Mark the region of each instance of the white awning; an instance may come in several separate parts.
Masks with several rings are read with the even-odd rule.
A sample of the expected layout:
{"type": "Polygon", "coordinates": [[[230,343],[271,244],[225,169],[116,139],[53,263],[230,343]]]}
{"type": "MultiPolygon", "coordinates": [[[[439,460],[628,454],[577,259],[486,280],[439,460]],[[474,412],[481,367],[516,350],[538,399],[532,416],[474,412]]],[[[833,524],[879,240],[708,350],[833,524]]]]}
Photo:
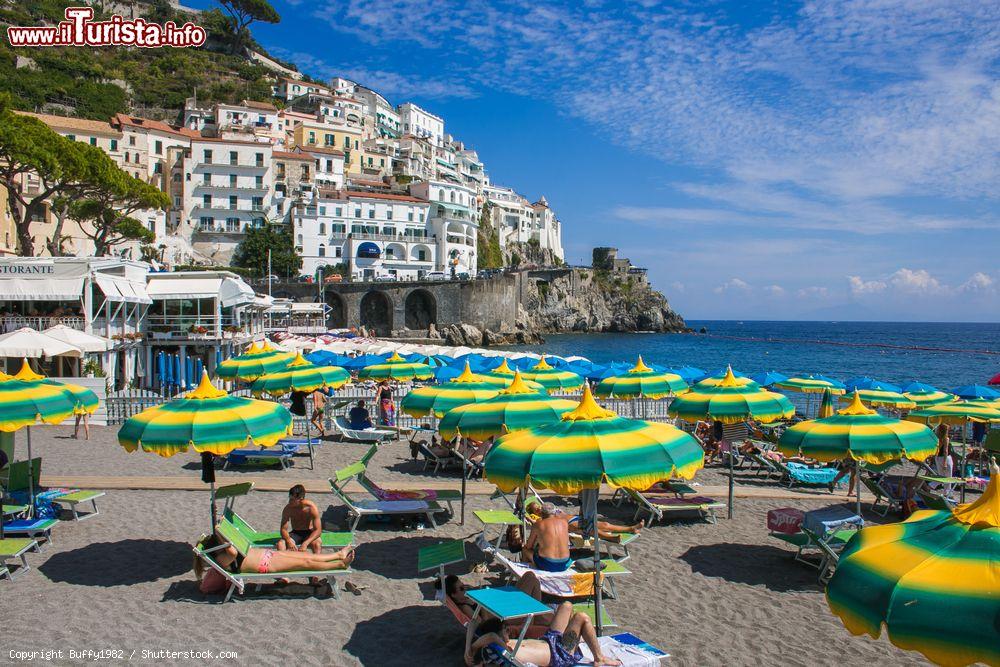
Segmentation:
{"type": "Polygon", "coordinates": [[[23,301],[30,300],[47,301],[57,301],[78,300],[82,299],[84,278],[82,277],[33,279],[7,278],[0,280],[0,299],[23,301]]]}
{"type": "Polygon", "coordinates": [[[109,301],[122,301],[130,303],[140,303],[151,304],[152,301],[146,291],[145,287],[119,277],[97,273],[94,280],[109,301]]]}
{"type": "Polygon", "coordinates": [[[323,313],[326,305],[322,303],[299,303],[298,302],[291,304],[291,313],[323,313]]]}
{"type": "Polygon", "coordinates": [[[252,303],[255,295],[251,287],[241,280],[228,277],[200,277],[192,275],[174,276],[167,274],[151,274],[147,287],[148,296],[156,300],[178,300],[185,299],[218,298],[222,307],[228,307],[252,303]]]}
{"type": "Polygon", "coordinates": [[[83,352],[80,348],[53,337],[29,328],[23,328],[0,336],[0,357],[28,357],[33,358],[62,356],[81,357],[83,352]]]}
{"type": "Polygon", "coordinates": [[[113,342],[108,339],[83,332],[60,324],[50,328],[42,332],[46,335],[78,348],[85,352],[102,352],[110,350],[114,347],[113,342]]]}

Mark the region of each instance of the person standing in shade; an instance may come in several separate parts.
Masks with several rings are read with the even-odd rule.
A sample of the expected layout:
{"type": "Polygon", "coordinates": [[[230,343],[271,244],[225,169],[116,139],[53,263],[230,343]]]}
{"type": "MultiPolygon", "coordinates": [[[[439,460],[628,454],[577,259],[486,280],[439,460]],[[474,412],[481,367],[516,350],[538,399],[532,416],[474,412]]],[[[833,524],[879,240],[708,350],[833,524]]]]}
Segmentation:
{"type": "Polygon", "coordinates": [[[378,411],[380,424],[390,426],[395,426],[395,408],[392,396],[392,388],[387,380],[382,380],[377,387],[375,396],[375,400],[378,411]]]}
{"type": "Polygon", "coordinates": [[[327,396],[324,390],[318,389],[312,392],[313,409],[310,421],[318,430],[320,439],[325,436],[325,430],[323,423],[324,412],[327,401],[327,396]]]}

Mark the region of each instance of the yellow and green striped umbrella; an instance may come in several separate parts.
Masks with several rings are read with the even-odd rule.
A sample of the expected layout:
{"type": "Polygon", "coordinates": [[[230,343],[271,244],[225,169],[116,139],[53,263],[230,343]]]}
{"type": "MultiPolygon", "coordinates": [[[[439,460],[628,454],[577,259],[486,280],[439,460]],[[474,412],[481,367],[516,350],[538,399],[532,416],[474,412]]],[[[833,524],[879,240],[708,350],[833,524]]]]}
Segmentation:
{"type": "Polygon", "coordinates": [[[530,387],[522,379],[519,372],[515,372],[510,386],[499,391],[496,396],[480,403],[464,405],[445,412],[439,425],[439,431],[444,439],[450,440],[459,435],[478,441],[484,441],[490,437],[498,437],[505,434],[559,421],[562,415],[577,407],[577,402],[550,397],[530,387]]]}
{"type": "Polygon", "coordinates": [[[265,340],[259,347],[255,341],[244,354],[236,356],[221,362],[216,369],[216,375],[221,378],[230,379],[252,380],[262,375],[283,370],[296,357],[295,353],[276,350],[265,340]]]}
{"type": "Polygon", "coordinates": [[[534,381],[543,386],[547,392],[560,391],[570,391],[580,388],[585,382],[583,377],[575,373],[554,368],[548,364],[543,356],[538,363],[526,372],[522,373],[523,379],[534,381]]]}
{"type": "Polygon", "coordinates": [[[786,396],[760,388],[755,382],[741,384],[729,369],[719,384],[712,386],[696,385],[693,390],[674,399],[668,409],[670,415],[690,421],[705,419],[731,424],[751,419],[766,423],[792,417],[795,412],[795,408],[786,396]]]}
{"type": "Polygon", "coordinates": [[[53,381],[43,382],[33,378],[41,377],[31,372],[25,361],[20,372],[13,376],[0,373],[0,432],[12,432],[37,423],[58,424],[75,414],[80,404],[79,399],[62,384],[53,381]]]}
{"type": "Polygon", "coordinates": [[[952,425],[961,425],[971,421],[982,422],[1000,421],[1000,410],[972,401],[959,401],[948,403],[943,403],[912,411],[906,416],[906,420],[935,424],[942,423],[952,425]]]}
{"type": "MultiPolygon", "coordinates": [[[[721,376],[717,377],[709,377],[695,383],[691,388],[696,391],[700,388],[713,387],[718,385],[726,378],[725,373],[721,376]]],[[[740,386],[749,386],[755,388],[761,386],[748,377],[739,376],[733,375],[733,382],[740,386]]]]}
{"type": "Polygon", "coordinates": [[[252,393],[256,396],[266,393],[272,396],[281,396],[293,391],[306,392],[312,392],[318,389],[330,388],[337,389],[345,385],[350,379],[349,371],[337,366],[318,366],[305,359],[301,354],[297,353],[291,362],[283,370],[263,375],[254,380],[250,388],[252,393]]]}
{"type": "Polygon", "coordinates": [[[434,369],[427,364],[407,362],[395,352],[390,358],[383,363],[369,366],[359,371],[359,378],[380,380],[384,379],[402,381],[418,379],[425,380],[434,377],[434,369]]]}
{"type": "Polygon", "coordinates": [[[26,359],[19,372],[11,377],[28,382],[35,382],[60,388],[70,393],[75,402],[73,415],[93,414],[99,406],[99,399],[96,393],[85,387],[73,383],[61,382],[49,379],[45,376],[32,371],[26,359]]]}
{"type": "Polygon", "coordinates": [[[834,413],[833,395],[828,389],[824,389],[821,402],[818,411],[817,418],[833,417],[834,413]]]}
{"type": "MultiPolygon", "coordinates": [[[[505,359],[500,366],[493,370],[501,371],[499,372],[473,373],[467,360],[463,371],[459,376],[453,378],[448,382],[454,382],[461,381],[465,382],[486,383],[499,389],[509,387],[514,380],[515,372],[509,368],[505,359]]],[[[544,388],[538,383],[531,381],[527,381],[521,380],[531,389],[544,392],[544,388]]]]}
{"type": "Polygon", "coordinates": [[[704,451],[692,436],[668,424],[622,418],[598,405],[586,385],[582,399],[575,409],[563,415],[558,422],[502,436],[484,459],[486,477],[503,491],[509,492],[530,482],[564,495],[599,487],[605,481],[612,486],[643,490],[658,482],[674,477],[691,478],[704,464],[704,451]]]}
{"type": "MultiPolygon", "coordinates": [[[[903,409],[907,409],[916,407],[916,403],[901,393],[887,390],[863,389],[856,389],[854,393],[858,396],[863,403],[869,405],[873,405],[903,409]]],[[[853,402],[853,398],[848,395],[842,395],[839,400],[842,402],[853,402]]]]}
{"type": "Polygon", "coordinates": [[[955,395],[941,391],[924,391],[920,392],[904,392],[903,396],[907,398],[915,404],[916,409],[920,409],[944,403],[954,402],[958,400],[955,395]]]}
{"type": "Polygon", "coordinates": [[[511,369],[506,358],[504,358],[499,366],[489,371],[487,375],[499,376],[505,378],[512,379],[515,374],[515,370],[511,369]]]}
{"type": "Polygon", "coordinates": [[[837,395],[844,394],[846,390],[835,385],[831,382],[817,378],[811,375],[803,377],[792,377],[780,382],[773,384],[774,388],[803,393],[822,393],[825,389],[829,389],[831,393],[837,395]]]}
{"type": "Polygon", "coordinates": [[[252,444],[262,448],[271,446],[292,433],[291,415],[286,408],[274,402],[230,396],[227,392],[213,387],[206,372],[196,389],[176,399],[147,409],[131,417],[123,424],[118,433],[118,441],[129,453],[141,447],[145,451],[168,457],[192,447],[197,451],[223,456],[235,449],[252,444]]]}
{"type": "Polygon", "coordinates": [[[440,418],[445,412],[467,404],[481,403],[498,395],[502,387],[480,381],[478,376],[472,373],[467,362],[463,373],[447,383],[420,387],[409,392],[403,399],[400,407],[404,413],[417,418],[433,415],[440,418]]]}
{"type": "Polygon", "coordinates": [[[645,398],[658,399],[684,391],[689,387],[681,376],[671,373],[663,373],[655,371],[644,364],[640,355],[637,364],[624,374],[605,378],[597,386],[594,391],[595,396],[606,398],[645,398]]]}
{"type": "Polygon", "coordinates": [[[877,639],[885,626],[890,641],[901,649],[918,651],[936,664],[956,667],[974,664],[1000,665],[1000,489],[1000,469],[993,462],[991,482],[979,500],[950,511],[918,511],[902,523],[865,527],[846,545],[826,592],[828,605],[853,635],[867,634],[877,639]]]}
{"type": "Polygon", "coordinates": [[[852,395],[852,403],[832,416],[816,420],[802,421],[787,428],[782,435],[777,447],[780,452],[788,456],[803,456],[826,462],[848,458],[877,465],[905,457],[912,460],[921,461],[934,454],[937,448],[937,439],[933,432],[926,426],[883,416],[871,409],[864,406],[858,389],[852,395]]]}

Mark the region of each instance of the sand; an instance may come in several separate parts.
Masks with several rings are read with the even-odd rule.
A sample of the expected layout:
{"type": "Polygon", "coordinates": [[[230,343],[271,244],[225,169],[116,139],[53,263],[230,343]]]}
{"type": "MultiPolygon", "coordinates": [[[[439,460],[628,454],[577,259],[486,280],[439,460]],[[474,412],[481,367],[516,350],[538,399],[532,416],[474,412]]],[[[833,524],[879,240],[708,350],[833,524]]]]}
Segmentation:
{"type": "MultiPolygon", "coordinates": [[[[340,600],[316,597],[307,587],[251,595],[227,604],[215,604],[197,591],[190,570],[192,541],[208,528],[207,492],[115,490],[102,499],[100,516],[88,521],[58,525],[53,545],[29,557],[33,569],[14,582],[0,582],[4,623],[23,630],[0,634],[0,661],[8,662],[11,650],[64,650],[57,664],[72,664],[68,650],[119,649],[138,662],[145,651],[235,651],[241,664],[278,664],[293,660],[310,665],[462,665],[463,631],[446,610],[432,599],[431,577],[416,574],[417,549],[443,538],[472,538],[480,529],[470,510],[499,506],[484,496],[471,497],[465,527],[454,518],[437,530],[402,529],[398,524],[363,524],[357,535],[357,561],[349,581],[364,588],[359,596],[343,591],[340,600]]],[[[741,499],[735,520],[713,524],[679,521],[646,529],[626,566],[634,573],[618,582],[619,599],[606,603],[616,623],[671,653],[677,665],[926,665],[918,654],[903,652],[882,639],[852,637],[828,610],[814,570],[792,561],[791,551],[766,535],[766,511],[779,505],[813,509],[835,500],[818,493],[800,500],[741,499]]],[[[165,459],[139,452],[128,455],[114,443],[114,429],[94,427],[90,443],[65,439],[66,428],[36,428],[35,455],[43,455],[45,475],[140,475],[197,477],[197,460],[192,454],[165,459]]],[[[334,468],[356,459],[365,447],[324,442],[314,470],[253,472],[289,482],[322,479],[334,468]]],[[[378,480],[410,482],[438,479],[421,474],[401,443],[381,450],[372,467],[378,480]]],[[[237,509],[258,528],[274,527],[284,495],[257,491],[239,502],[237,509]]],[[[328,528],[340,528],[346,514],[330,494],[313,494],[328,528]]],[[[484,556],[469,540],[470,562],[452,569],[465,574],[484,556]]],[[[627,521],[632,513],[602,501],[601,513],[627,521]]],[[[464,574],[467,581],[477,585],[496,579],[491,575],[464,574]]],[[[184,664],[206,661],[176,657],[154,662],[184,664]]],[[[710,470],[698,476],[714,483],[720,473],[710,470]]],[[[249,473],[219,473],[222,482],[249,473]]],[[[23,457],[23,437],[18,434],[18,448],[23,457]]]]}

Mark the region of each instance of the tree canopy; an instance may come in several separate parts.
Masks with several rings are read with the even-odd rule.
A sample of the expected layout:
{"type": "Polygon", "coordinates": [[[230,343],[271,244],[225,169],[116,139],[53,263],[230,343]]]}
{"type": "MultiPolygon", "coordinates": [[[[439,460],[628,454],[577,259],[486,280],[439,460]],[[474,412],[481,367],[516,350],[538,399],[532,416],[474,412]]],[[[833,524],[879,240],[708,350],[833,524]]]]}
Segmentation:
{"type": "Polygon", "coordinates": [[[302,258],[296,253],[290,228],[286,225],[269,222],[261,226],[247,228],[243,239],[234,252],[232,262],[234,266],[251,269],[263,276],[268,269],[268,250],[271,250],[271,270],[275,275],[290,277],[297,276],[302,266],[302,258]]]}
{"type": "Polygon", "coordinates": [[[257,21],[275,24],[280,22],[280,16],[267,0],[219,0],[219,4],[228,12],[231,18],[231,25],[234,35],[234,49],[238,50],[247,45],[250,39],[248,27],[252,22],[257,21]]]}
{"type": "Polygon", "coordinates": [[[142,243],[153,243],[156,234],[133,216],[136,211],[151,209],[167,209],[170,204],[170,197],[155,187],[120,170],[112,177],[105,180],[101,187],[92,192],[88,197],[75,202],[69,206],[69,215],[82,223],[90,223],[81,225],[84,234],[94,242],[96,256],[107,255],[116,245],[133,240],[142,243]]]}

